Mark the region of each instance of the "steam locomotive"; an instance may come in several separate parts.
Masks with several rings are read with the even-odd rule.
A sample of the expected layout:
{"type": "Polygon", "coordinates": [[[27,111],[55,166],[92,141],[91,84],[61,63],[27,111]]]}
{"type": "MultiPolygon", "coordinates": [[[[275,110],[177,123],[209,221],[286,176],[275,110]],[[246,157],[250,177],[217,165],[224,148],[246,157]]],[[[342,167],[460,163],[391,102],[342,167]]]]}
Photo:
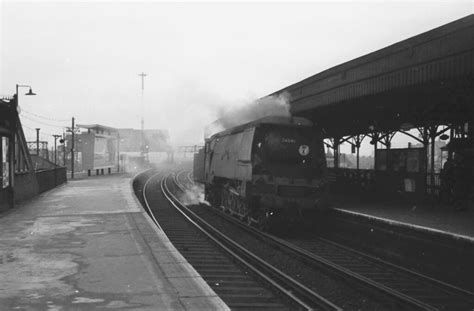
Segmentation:
{"type": "Polygon", "coordinates": [[[314,127],[311,121],[298,117],[285,117],[269,116],[218,133],[206,139],[204,148],[194,155],[194,180],[205,185],[205,199],[215,207],[220,207],[244,221],[257,226],[262,229],[268,229],[278,223],[297,223],[305,217],[305,213],[324,207],[327,203],[327,168],[321,131],[314,127]]]}

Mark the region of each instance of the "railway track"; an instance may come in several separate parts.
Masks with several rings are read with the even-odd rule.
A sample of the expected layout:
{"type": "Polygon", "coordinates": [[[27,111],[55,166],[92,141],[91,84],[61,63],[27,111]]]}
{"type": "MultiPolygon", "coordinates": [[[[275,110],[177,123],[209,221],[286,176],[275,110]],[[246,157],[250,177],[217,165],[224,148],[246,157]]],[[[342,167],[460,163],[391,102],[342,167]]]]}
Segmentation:
{"type": "MultiPolygon", "coordinates": [[[[468,291],[381,260],[328,240],[317,237],[303,240],[299,239],[285,240],[263,232],[244,224],[227,214],[220,212],[216,209],[211,209],[216,213],[265,243],[270,243],[281,250],[289,253],[303,261],[316,267],[328,269],[342,278],[379,292],[399,301],[400,305],[409,308],[427,310],[474,310],[474,293],[468,291]]],[[[181,172],[174,178],[179,188],[184,191],[185,185],[179,179],[186,174],[181,172]]],[[[189,184],[193,182],[187,173],[184,183],[189,184]]]]}
{"type": "Polygon", "coordinates": [[[207,223],[198,217],[178,200],[169,189],[170,182],[169,177],[158,178],[160,174],[155,174],[148,179],[143,187],[143,200],[148,210],[153,216],[154,220],[159,219],[159,226],[178,250],[231,309],[272,310],[342,310],[339,307],[307,288],[238,245],[207,223]]]}

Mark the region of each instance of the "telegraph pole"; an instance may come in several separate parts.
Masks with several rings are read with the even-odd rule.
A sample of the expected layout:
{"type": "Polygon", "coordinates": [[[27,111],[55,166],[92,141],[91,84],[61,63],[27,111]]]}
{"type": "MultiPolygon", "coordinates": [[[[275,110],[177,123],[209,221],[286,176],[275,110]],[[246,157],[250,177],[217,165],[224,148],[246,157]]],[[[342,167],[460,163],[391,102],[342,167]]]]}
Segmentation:
{"type": "Polygon", "coordinates": [[[62,142],[63,146],[63,166],[66,167],[67,167],[66,162],[66,156],[67,152],[66,147],[66,135],[64,131],[63,132],[63,144],[62,142]]]}
{"type": "Polygon", "coordinates": [[[75,161],[74,157],[75,139],[75,119],[76,118],[72,117],[72,124],[71,131],[72,135],[71,160],[71,179],[74,179],[74,161],[75,161]]]}
{"type": "Polygon", "coordinates": [[[141,108],[142,112],[141,119],[141,127],[142,133],[144,130],[144,79],[148,75],[142,72],[142,73],[138,75],[141,77],[142,84],[141,85],[141,91],[142,89],[141,96],[141,108]]]}
{"type": "Polygon", "coordinates": [[[144,80],[147,75],[143,72],[137,75],[141,77],[141,83],[142,81],[141,88],[141,108],[142,112],[141,121],[141,137],[142,135],[141,144],[141,152],[144,157],[145,153],[145,141],[144,122],[144,80]]]}
{"type": "Polygon", "coordinates": [[[120,135],[118,129],[117,132],[117,172],[120,172],[120,135]]]}

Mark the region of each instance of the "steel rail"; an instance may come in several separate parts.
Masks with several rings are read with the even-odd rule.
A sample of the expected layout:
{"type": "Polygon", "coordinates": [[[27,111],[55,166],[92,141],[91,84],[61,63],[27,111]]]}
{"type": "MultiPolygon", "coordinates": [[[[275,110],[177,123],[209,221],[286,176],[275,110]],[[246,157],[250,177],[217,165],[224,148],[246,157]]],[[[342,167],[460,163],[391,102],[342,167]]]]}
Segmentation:
{"type": "Polygon", "coordinates": [[[411,275],[414,277],[421,279],[427,282],[430,282],[437,286],[442,287],[447,291],[454,293],[461,293],[467,296],[470,296],[474,302],[474,293],[465,289],[456,286],[433,278],[415,271],[411,270],[384,260],[356,250],[343,245],[333,241],[320,237],[319,239],[323,241],[328,244],[334,245],[334,246],[352,253],[356,254],[361,257],[367,258],[367,259],[390,267],[411,275]]]}
{"type": "MultiPolygon", "coordinates": [[[[220,232],[211,225],[202,219],[178,200],[171,192],[166,184],[166,176],[161,181],[161,188],[165,196],[169,201],[184,217],[210,239],[220,246],[226,252],[232,256],[243,265],[285,296],[299,305],[303,308],[309,310],[313,309],[312,305],[316,306],[325,310],[342,310],[341,308],[318,294],[250,252],[220,232]]],[[[176,173],[174,177],[174,182],[176,182],[176,173]]]]}
{"type": "MultiPolygon", "coordinates": [[[[303,249],[283,240],[254,228],[245,224],[231,216],[219,211],[219,212],[212,209],[212,211],[234,223],[241,228],[262,240],[266,240],[271,242],[275,245],[288,251],[299,257],[304,259],[308,262],[324,266],[345,277],[349,277],[383,293],[395,298],[406,305],[424,310],[434,311],[438,309],[419,300],[402,293],[354,272],[348,269],[334,263],[322,257],[303,249]]],[[[184,192],[185,186],[180,183],[177,177],[175,177],[175,184],[184,192]]]]}
{"type": "MultiPolygon", "coordinates": [[[[438,310],[438,309],[416,298],[412,297],[362,275],[341,266],[311,252],[305,250],[297,246],[242,223],[233,217],[222,212],[212,209],[212,212],[217,213],[218,215],[227,219],[258,238],[264,240],[269,240],[277,246],[291,251],[294,255],[299,256],[309,262],[313,262],[316,264],[322,264],[330,268],[343,276],[349,276],[366,285],[378,290],[399,300],[410,306],[412,306],[426,310],[438,310]]],[[[453,294],[461,294],[469,297],[468,301],[474,301],[474,293],[469,291],[413,271],[349,248],[334,242],[321,238],[321,241],[370,260],[377,264],[391,268],[408,274],[412,277],[416,278],[423,282],[427,282],[445,292],[453,294]]],[[[179,188],[182,190],[186,187],[177,180],[179,188]]]]}
{"type": "Polygon", "coordinates": [[[194,184],[194,182],[191,177],[192,172],[190,171],[183,170],[178,172],[177,171],[175,178],[175,185],[179,187],[181,189],[179,190],[185,191],[185,188],[189,188],[179,181],[179,176],[185,173],[187,173],[186,176],[187,182],[190,184],[194,184]]]}
{"type": "Polygon", "coordinates": [[[145,183],[143,188],[142,190],[142,194],[145,204],[146,209],[148,210],[148,214],[149,214],[153,221],[160,230],[163,231],[157,220],[154,215],[152,211],[146,196],[146,192],[145,192],[149,183],[154,177],[159,175],[163,173],[159,172],[157,173],[156,173],[150,177],[148,179],[145,183]]]}
{"type": "MultiPolygon", "coordinates": [[[[231,309],[251,308],[255,307],[264,310],[287,310],[288,302],[281,301],[276,292],[270,291],[268,287],[262,286],[262,282],[253,277],[239,265],[235,263],[233,258],[221,250],[205,236],[198,233],[196,228],[191,225],[168,201],[160,190],[159,177],[153,176],[151,183],[152,187],[148,187],[145,194],[152,210],[158,220],[160,218],[160,224],[166,235],[177,249],[221,298],[231,309]]],[[[142,178],[140,188],[147,181],[142,178]]],[[[148,179],[151,174],[146,175],[148,179]]],[[[138,193],[141,194],[141,188],[138,193]]]]}
{"type": "MultiPolygon", "coordinates": [[[[381,264],[388,266],[392,268],[397,269],[427,282],[430,282],[447,290],[456,293],[461,293],[471,297],[474,301],[474,293],[465,289],[456,286],[433,278],[409,269],[403,267],[375,257],[370,255],[345,246],[330,240],[323,238],[318,238],[326,243],[331,244],[339,248],[343,249],[347,251],[381,264]]],[[[239,222],[225,214],[222,214],[240,226],[244,227],[242,223],[239,222]]],[[[266,234],[265,238],[271,239],[275,239],[283,242],[288,243],[271,235],[266,234]]],[[[178,186],[183,192],[186,186],[178,181],[180,180],[177,178],[178,186]]],[[[190,177],[191,171],[189,171],[187,177],[190,183],[194,183],[190,177]]],[[[246,230],[249,226],[245,226],[246,230]]]]}
{"type": "Polygon", "coordinates": [[[187,175],[187,180],[188,178],[189,183],[194,184],[194,182],[192,178],[191,177],[192,173],[190,170],[187,175]]]}
{"type": "Polygon", "coordinates": [[[383,293],[395,298],[401,302],[409,306],[413,306],[420,309],[434,311],[438,309],[414,298],[397,291],[382,284],[372,280],[371,279],[356,273],[348,269],[334,263],[324,258],[292,244],[263,232],[257,230],[248,226],[244,227],[243,223],[238,225],[244,228],[252,230],[256,235],[260,235],[262,239],[267,239],[280,246],[290,251],[294,254],[310,262],[317,264],[322,264],[326,267],[346,277],[347,276],[383,293]]]}
{"type": "Polygon", "coordinates": [[[174,174],[174,183],[181,189],[179,190],[185,191],[185,187],[186,188],[180,181],[179,183],[179,176],[182,174],[186,173],[186,170],[181,170],[174,174]]]}

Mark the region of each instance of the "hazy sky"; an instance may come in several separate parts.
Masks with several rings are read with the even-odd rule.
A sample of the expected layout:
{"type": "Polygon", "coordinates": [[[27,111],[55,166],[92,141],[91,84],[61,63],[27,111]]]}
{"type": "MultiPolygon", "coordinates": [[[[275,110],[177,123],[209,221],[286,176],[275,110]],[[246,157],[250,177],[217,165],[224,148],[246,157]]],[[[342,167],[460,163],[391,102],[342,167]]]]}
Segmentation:
{"type": "Polygon", "coordinates": [[[300,3],[198,2],[179,3],[153,2],[21,2],[0,0],[1,35],[0,40],[0,95],[12,95],[15,91],[15,84],[30,84],[38,95],[30,97],[22,95],[29,89],[21,89],[20,104],[27,138],[35,138],[33,128],[40,126],[43,140],[56,133],[62,133],[61,126],[68,125],[71,121],[55,121],[70,119],[73,115],[80,124],[99,123],[107,126],[140,128],[141,108],[141,81],[138,75],[142,71],[148,74],[145,80],[145,128],[168,128],[172,138],[179,143],[202,141],[204,125],[216,119],[218,107],[242,104],[275,91],[323,70],[473,13],[473,1],[350,1],[304,2],[300,3]]]}

